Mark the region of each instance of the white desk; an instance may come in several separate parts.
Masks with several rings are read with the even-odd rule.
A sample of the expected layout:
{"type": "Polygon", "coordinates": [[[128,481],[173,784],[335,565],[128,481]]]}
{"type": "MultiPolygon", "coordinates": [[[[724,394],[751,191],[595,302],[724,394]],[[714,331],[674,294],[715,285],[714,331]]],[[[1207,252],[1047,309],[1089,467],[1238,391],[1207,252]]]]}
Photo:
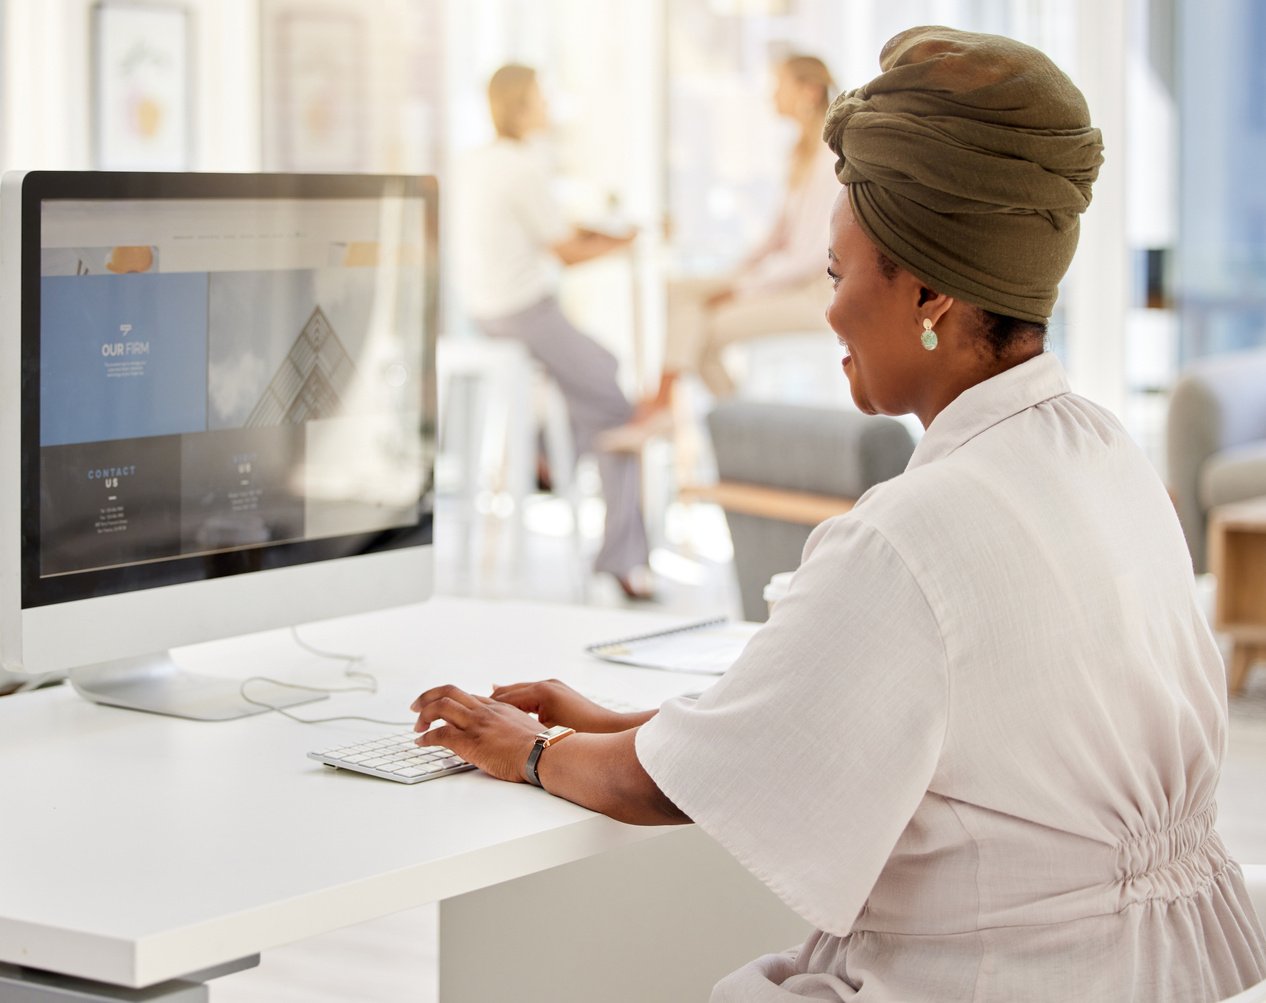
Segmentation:
{"type": "MultiPolygon", "coordinates": [[[[525,785],[504,784],[475,772],[410,786],[329,770],[305,758],[305,752],[390,728],[356,721],[303,727],[274,714],[213,724],[94,706],[65,686],[0,699],[0,961],[125,987],[146,987],[245,959],[276,946],[429,902],[440,901],[441,1000],[696,999],[720,976],[760,953],[795,944],[808,928],[695,827],[642,828],[623,825],[525,785]]],[[[361,653],[382,685],[378,695],[341,695],[297,710],[309,717],[353,712],[407,720],[411,698],[428,686],[452,680],[484,693],[493,684],[555,675],[586,691],[651,706],[676,693],[705,687],[712,677],[629,669],[584,655],[584,644],[680,622],[661,614],[438,598],[424,605],[310,626],[301,635],[317,647],[361,653]]],[[[341,682],[340,664],[316,659],[278,632],[182,650],[177,657],[191,669],[239,677],[260,673],[322,686],[341,682]]],[[[205,987],[179,988],[171,998],[205,999],[205,987]]]]}

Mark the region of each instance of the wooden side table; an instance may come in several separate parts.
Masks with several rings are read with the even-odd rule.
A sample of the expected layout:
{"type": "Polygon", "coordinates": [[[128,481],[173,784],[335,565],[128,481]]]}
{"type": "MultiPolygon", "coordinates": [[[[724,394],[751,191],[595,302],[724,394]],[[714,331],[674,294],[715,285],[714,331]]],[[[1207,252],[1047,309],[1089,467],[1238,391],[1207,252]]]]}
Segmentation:
{"type": "Polygon", "coordinates": [[[1232,637],[1233,646],[1227,684],[1231,693],[1240,692],[1251,667],[1257,660],[1266,660],[1266,496],[1242,502],[1217,507],[1211,512],[1209,528],[1209,566],[1217,581],[1214,627],[1232,637]]]}

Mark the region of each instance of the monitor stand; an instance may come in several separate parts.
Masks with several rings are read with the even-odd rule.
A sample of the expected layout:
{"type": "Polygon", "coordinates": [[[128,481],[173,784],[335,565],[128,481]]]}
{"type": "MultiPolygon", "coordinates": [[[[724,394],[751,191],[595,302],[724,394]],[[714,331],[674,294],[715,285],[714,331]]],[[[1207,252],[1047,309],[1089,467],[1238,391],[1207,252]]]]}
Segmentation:
{"type": "Polygon", "coordinates": [[[261,713],[274,708],[285,708],[325,699],[327,694],[293,690],[260,682],[251,696],[271,706],[261,706],[242,699],[240,680],[191,673],[179,667],[166,652],[77,667],[69,672],[70,681],[80,695],[95,703],[203,721],[224,721],[261,713]]]}

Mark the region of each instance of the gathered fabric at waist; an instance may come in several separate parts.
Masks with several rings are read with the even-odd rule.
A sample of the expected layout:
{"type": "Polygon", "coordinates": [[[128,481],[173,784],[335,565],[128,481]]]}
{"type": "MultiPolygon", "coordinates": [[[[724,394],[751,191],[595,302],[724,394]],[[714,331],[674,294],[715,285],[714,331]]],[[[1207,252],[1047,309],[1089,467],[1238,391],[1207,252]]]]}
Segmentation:
{"type": "Polygon", "coordinates": [[[1230,857],[1214,828],[1216,805],[1212,803],[1204,809],[1161,830],[1148,832],[1121,842],[1117,847],[1118,880],[1121,894],[1119,909],[1135,903],[1156,899],[1169,901],[1197,894],[1227,866],[1230,857]]]}

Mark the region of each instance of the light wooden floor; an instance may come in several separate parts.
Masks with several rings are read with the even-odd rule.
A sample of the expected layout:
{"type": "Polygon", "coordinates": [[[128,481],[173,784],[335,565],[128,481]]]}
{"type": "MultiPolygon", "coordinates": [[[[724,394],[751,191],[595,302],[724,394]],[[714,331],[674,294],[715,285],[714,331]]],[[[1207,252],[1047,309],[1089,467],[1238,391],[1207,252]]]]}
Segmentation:
{"type": "MultiPolygon", "coordinates": [[[[263,956],[260,967],[211,982],[211,1003],[437,1003],[437,906],[427,906],[270,951],[263,956]]],[[[446,524],[443,505],[438,516],[437,583],[440,591],[452,594],[508,596],[517,594],[550,601],[621,605],[625,602],[611,583],[591,580],[581,573],[559,574],[575,560],[573,545],[566,533],[566,512],[560,505],[541,499],[529,513],[526,557],[513,572],[496,552],[499,529],[492,523],[474,526],[472,537],[460,546],[442,531],[446,524]]],[[[691,616],[724,611],[738,616],[737,587],[733,581],[723,517],[708,506],[692,506],[693,512],[669,511],[666,531],[654,563],[665,573],[656,577],[661,609],[691,616]]],[[[1218,828],[1231,852],[1240,862],[1266,864],[1266,815],[1261,794],[1266,767],[1266,663],[1251,673],[1245,695],[1232,701],[1229,747],[1220,789],[1218,828]]],[[[581,559],[593,550],[598,523],[588,512],[581,559]]]]}

